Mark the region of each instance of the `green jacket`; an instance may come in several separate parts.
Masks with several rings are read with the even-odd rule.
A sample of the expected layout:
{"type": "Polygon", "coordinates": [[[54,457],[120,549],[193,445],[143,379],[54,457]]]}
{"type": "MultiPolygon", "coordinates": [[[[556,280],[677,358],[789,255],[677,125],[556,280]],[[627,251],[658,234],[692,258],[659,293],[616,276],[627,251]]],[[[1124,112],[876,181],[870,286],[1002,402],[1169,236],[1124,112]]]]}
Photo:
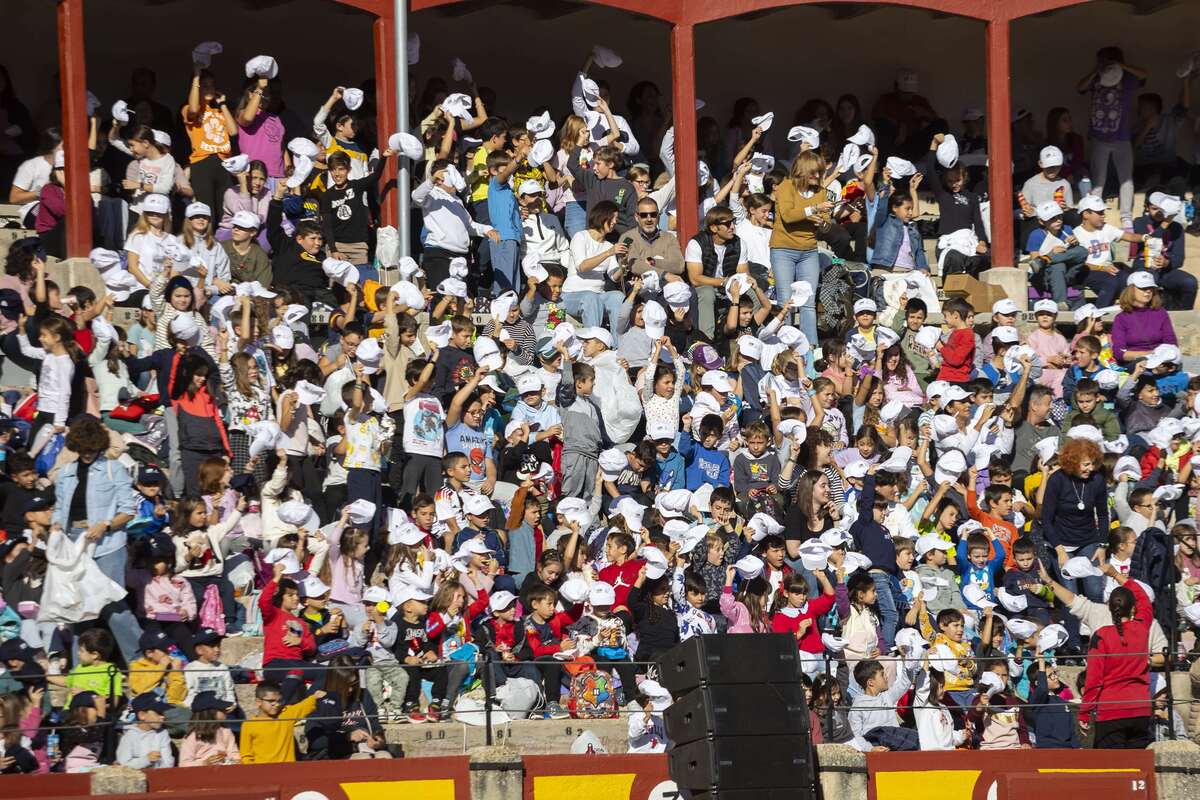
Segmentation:
{"type": "MultiPolygon", "coordinates": [[[[1101,405],[1097,405],[1091,415],[1106,440],[1115,440],[1121,433],[1118,417],[1113,411],[1101,405]]],[[[1064,419],[1063,426],[1064,433],[1070,429],[1075,423],[1075,419],[1083,413],[1073,404],[1071,409],[1064,419]]]]}
{"type": "Polygon", "coordinates": [[[905,317],[902,311],[896,314],[890,328],[901,336],[900,343],[901,349],[910,364],[922,390],[926,389],[929,382],[933,381],[936,372],[929,358],[924,355],[921,347],[915,343],[915,333],[907,328],[905,317]]]}

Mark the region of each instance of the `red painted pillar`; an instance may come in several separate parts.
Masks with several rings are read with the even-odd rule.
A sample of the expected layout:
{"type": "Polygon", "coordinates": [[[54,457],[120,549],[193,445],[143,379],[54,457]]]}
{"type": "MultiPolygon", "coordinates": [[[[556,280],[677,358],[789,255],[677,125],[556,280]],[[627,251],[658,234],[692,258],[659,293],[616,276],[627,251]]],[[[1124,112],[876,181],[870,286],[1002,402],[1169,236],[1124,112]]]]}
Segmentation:
{"type": "Polygon", "coordinates": [[[673,26],[671,35],[672,57],[672,96],[675,139],[677,234],[681,243],[685,243],[698,232],[698,213],[699,205],[697,167],[695,64],[693,25],[680,23],[673,26]]]}
{"type": "Polygon", "coordinates": [[[86,66],[84,40],[84,0],[58,0],[57,15],[59,66],[61,82],[63,148],[66,168],[67,252],[70,257],[87,256],[92,247],[92,206],[89,182],[89,168],[86,66]]]}
{"type": "MultiPolygon", "coordinates": [[[[397,118],[395,80],[395,50],[392,13],[390,9],[374,20],[373,30],[375,66],[378,146],[381,152],[387,147],[387,140],[396,130],[397,118]]],[[[395,186],[397,173],[396,158],[391,158],[388,163],[383,179],[384,192],[381,196],[382,224],[397,226],[397,198],[395,186]]],[[[399,57],[407,57],[405,53],[399,57]]]]}
{"type": "Polygon", "coordinates": [[[997,266],[1014,266],[1014,220],[1013,213],[1010,70],[1010,20],[991,20],[986,27],[987,126],[989,165],[989,191],[991,207],[991,225],[992,265],[997,266]]]}

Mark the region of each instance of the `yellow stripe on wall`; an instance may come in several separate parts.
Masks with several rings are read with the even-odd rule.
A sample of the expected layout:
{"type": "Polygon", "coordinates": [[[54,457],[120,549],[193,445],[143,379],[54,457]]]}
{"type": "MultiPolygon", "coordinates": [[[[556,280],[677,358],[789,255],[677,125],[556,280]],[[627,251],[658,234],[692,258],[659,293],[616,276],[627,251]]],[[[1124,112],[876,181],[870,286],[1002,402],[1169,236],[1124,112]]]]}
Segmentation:
{"type": "Polygon", "coordinates": [[[632,787],[636,777],[634,773],[558,776],[538,776],[533,779],[533,800],[561,800],[572,797],[585,798],[589,800],[629,800],[632,787]]]}
{"type": "Polygon", "coordinates": [[[974,788],[981,773],[981,770],[933,770],[922,771],[876,772],[874,776],[876,792],[876,800],[911,800],[916,797],[935,797],[939,800],[971,800],[974,788]]]}
{"type": "Polygon", "coordinates": [[[451,779],[429,779],[424,780],[375,781],[369,782],[343,783],[339,784],[349,800],[393,800],[400,795],[425,800],[455,800],[455,781],[451,779]]]}

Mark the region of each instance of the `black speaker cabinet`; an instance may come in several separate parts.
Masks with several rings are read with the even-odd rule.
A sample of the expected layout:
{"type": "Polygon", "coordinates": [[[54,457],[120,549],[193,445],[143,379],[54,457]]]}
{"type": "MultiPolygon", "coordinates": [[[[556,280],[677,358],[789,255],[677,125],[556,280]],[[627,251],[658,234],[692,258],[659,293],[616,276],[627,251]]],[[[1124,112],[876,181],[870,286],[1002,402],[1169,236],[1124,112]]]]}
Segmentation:
{"type": "Polygon", "coordinates": [[[809,718],[803,685],[799,683],[769,683],[765,684],[744,684],[712,685],[695,689],[672,704],[664,713],[666,728],[670,740],[678,745],[714,736],[775,736],[788,735],[807,736],[809,732],[809,718]]]}
{"type": "Polygon", "coordinates": [[[684,641],[660,658],[660,683],[676,696],[703,685],[781,683],[799,682],[802,672],[800,658],[794,637],[787,634],[696,635],[684,641]]]}
{"type": "Polygon", "coordinates": [[[805,789],[812,786],[812,761],[810,740],[808,736],[786,735],[782,736],[741,736],[708,738],[677,746],[668,751],[670,776],[680,788],[700,792],[740,790],[758,790],[788,788],[805,789]]]}

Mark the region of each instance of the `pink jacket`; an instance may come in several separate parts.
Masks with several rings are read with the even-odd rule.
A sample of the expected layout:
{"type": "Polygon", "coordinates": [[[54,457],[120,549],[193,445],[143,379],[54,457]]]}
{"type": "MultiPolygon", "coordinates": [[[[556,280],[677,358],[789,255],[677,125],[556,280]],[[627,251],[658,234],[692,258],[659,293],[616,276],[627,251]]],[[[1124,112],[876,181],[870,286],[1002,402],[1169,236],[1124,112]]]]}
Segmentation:
{"type": "Polygon", "coordinates": [[[197,619],[197,602],[189,582],[185,578],[159,576],[154,578],[146,585],[143,596],[143,604],[148,618],[155,619],[159,613],[171,613],[178,614],[185,620],[197,619]]]}
{"type": "Polygon", "coordinates": [[[352,606],[361,605],[364,588],[364,567],[362,562],[356,561],[349,557],[344,557],[340,550],[340,541],[344,528],[340,528],[331,535],[327,536],[328,550],[327,557],[330,565],[331,587],[330,600],[352,606]]]}
{"type": "Polygon", "coordinates": [[[180,767],[208,766],[207,759],[215,755],[221,754],[225,756],[224,763],[242,763],[237,740],[229,728],[222,728],[217,731],[215,741],[211,743],[201,741],[193,733],[186,736],[181,743],[178,762],[180,767]]]}
{"type": "Polygon", "coordinates": [[[746,606],[734,598],[732,587],[725,586],[719,600],[720,609],[730,623],[726,633],[754,633],[751,623],[749,612],[746,606]]]}
{"type": "Polygon", "coordinates": [[[265,226],[271,198],[271,192],[265,189],[260,197],[256,198],[248,194],[243,195],[238,187],[226,189],[223,199],[223,213],[218,227],[227,230],[232,230],[232,217],[239,211],[249,211],[256,214],[265,226]]]}

